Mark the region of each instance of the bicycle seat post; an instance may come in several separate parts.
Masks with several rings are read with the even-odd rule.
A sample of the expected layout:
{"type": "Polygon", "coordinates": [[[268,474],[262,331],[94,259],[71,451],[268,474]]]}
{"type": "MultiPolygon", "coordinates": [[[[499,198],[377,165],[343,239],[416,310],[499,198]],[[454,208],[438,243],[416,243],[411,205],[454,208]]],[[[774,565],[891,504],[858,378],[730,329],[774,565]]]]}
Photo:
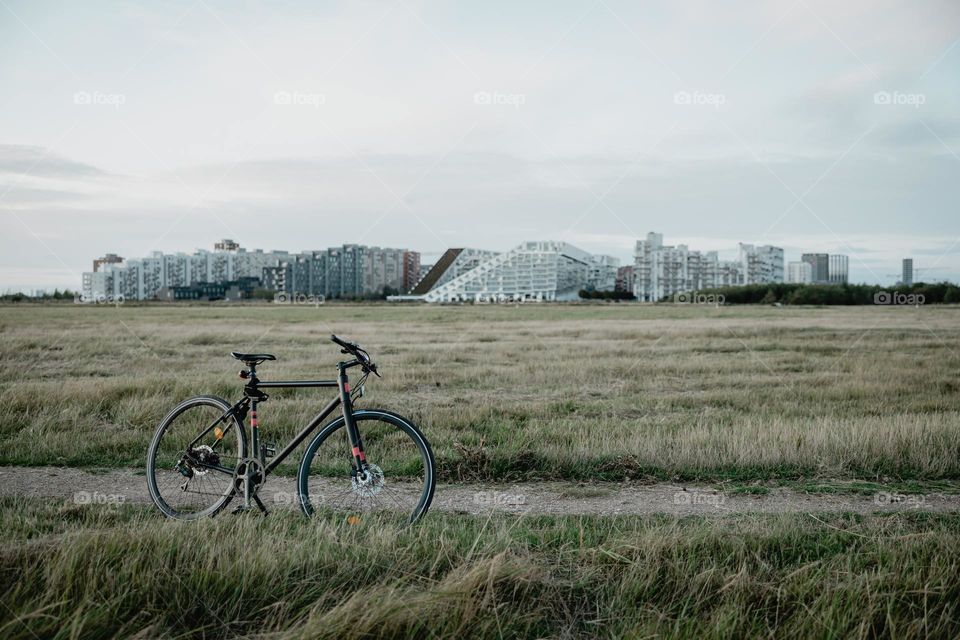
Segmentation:
{"type": "Polygon", "coordinates": [[[257,365],[265,360],[276,358],[265,354],[250,355],[233,353],[234,357],[242,360],[246,368],[239,371],[239,378],[246,380],[244,395],[249,404],[251,454],[243,463],[243,510],[250,510],[253,501],[263,513],[268,514],[265,506],[257,494],[259,487],[265,480],[264,474],[265,460],[260,447],[259,434],[258,403],[264,401],[269,397],[258,388],[260,383],[256,369],[257,365]]]}

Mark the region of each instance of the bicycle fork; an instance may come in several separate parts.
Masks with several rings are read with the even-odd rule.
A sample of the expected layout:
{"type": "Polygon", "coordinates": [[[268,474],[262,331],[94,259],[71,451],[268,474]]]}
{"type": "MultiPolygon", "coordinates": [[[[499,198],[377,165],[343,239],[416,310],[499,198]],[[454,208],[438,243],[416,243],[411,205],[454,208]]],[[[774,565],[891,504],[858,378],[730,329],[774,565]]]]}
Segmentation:
{"type": "Polygon", "coordinates": [[[351,448],[353,471],[354,475],[364,472],[368,468],[361,438],[354,419],[350,384],[345,368],[340,366],[338,380],[344,420],[349,442],[351,448]]]}

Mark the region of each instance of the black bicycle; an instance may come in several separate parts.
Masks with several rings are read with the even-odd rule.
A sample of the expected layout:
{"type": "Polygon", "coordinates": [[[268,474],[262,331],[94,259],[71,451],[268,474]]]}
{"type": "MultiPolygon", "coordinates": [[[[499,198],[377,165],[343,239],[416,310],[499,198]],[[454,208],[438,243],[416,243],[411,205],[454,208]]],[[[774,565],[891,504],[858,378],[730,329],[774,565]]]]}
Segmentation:
{"type": "Polygon", "coordinates": [[[304,450],[297,477],[297,502],[308,517],[320,511],[348,515],[351,522],[369,512],[398,513],[412,524],[428,510],[435,489],[435,465],[430,445],[415,424],[398,414],[378,409],[353,410],[353,400],[363,396],[368,375],[381,376],[366,350],[355,344],[331,335],[331,340],[354,359],[337,364],[337,380],[267,382],[257,378],[257,365],[277,359],[271,354],[231,353],[246,366],[238,375],[246,381],[242,399],[232,405],[215,396],[200,396],[183,401],[164,418],[154,436],[147,453],[147,476],[150,495],[158,508],[168,517],[189,520],[218,514],[237,496],[244,501],[235,511],[251,510],[253,503],[266,515],[267,510],[259,494],[268,476],[340,406],[342,414],[322,428],[304,450]],[[269,398],[263,389],[337,387],[338,395],[280,451],[260,441],[257,414],[258,404],[269,398]],[[364,375],[352,389],[348,377],[348,369],[360,367],[364,375]],[[243,424],[249,415],[249,438],[243,424]]]}

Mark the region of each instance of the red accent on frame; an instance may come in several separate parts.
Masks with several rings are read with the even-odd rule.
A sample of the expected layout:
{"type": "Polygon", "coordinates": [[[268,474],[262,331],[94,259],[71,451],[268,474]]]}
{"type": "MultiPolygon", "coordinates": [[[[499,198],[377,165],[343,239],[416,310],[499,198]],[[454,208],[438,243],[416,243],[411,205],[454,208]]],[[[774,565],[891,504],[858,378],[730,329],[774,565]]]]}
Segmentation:
{"type": "Polygon", "coordinates": [[[352,451],[354,456],[359,457],[361,461],[365,461],[365,456],[364,452],[359,449],[359,447],[353,447],[352,451]]]}
{"type": "Polygon", "coordinates": [[[251,414],[251,427],[256,428],[258,427],[258,424],[256,411],[252,411],[251,414]]]}
{"type": "Polygon", "coordinates": [[[344,384],[344,388],[345,392],[349,393],[350,391],[350,386],[349,382],[345,382],[344,384]]]}

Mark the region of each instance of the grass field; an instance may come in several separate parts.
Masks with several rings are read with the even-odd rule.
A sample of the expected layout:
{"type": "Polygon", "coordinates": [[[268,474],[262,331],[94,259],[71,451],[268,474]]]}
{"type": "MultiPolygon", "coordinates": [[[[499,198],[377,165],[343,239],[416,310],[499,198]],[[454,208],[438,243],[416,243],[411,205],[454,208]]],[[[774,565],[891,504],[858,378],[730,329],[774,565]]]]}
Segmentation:
{"type": "Polygon", "coordinates": [[[834,516],[820,521],[804,515],[728,518],[720,521],[698,518],[469,518],[434,515],[412,530],[383,529],[371,522],[357,526],[306,520],[291,513],[261,517],[219,518],[190,525],[159,521],[153,513],[130,507],[63,506],[14,500],[0,504],[3,582],[1,636],[5,638],[226,637],[242,634],[273,638],[630,637],[676,636],[696,638],[769,637],[853,638],[860,637],[956,637],[960,630],[960,519],[923,513],[861,518],[834,516]]]}
{"type": "MultiPolygon", "coordinates": [[[[622,305],[586,306],[455,307],[339,306],[310,307],[30,306],[0,306],[0,351],[5,373],[0,392],[5,418],[0,429],[0,463],[139,467],[157,422],[181,399],[202,393],[239,398],[238,364],[227,355],[232,350],[264,350],[280,357],[261,368],[263,378],[332,378],[339,354],[327,338],[332,331],[356,340],[371,350],[385,377],[371,382],[362,405],[388,407],[416,420],[433,443],[444,479],[605,479],[796,480],[825,477],[894,481],[960,479],[960,308],[717,308],[622,305]]],[[[261,410],[262,432],[283,443],[326,401],[318,391],[278,390],[261,410]]]]}
{"type": "MultiPolygon", "coordinates": [[[[240,388],[230,350],[263,350],[281,358],[262,367],[263,378],[332,377],[339,353],[326,338],[333,331],[368,347],[384,373],[361,404],[390,408],[414,418],[432,442],[444,480],[702,480],[753,493],[769,483],[826,491],[897,486],[920,492],[955,486],[960,474],[960,308],[716,308],[613,304],[602,306],[437,307],[355,306],[0,306],[3,423],[0,427],[0,464],[140,468],[153,429],[169,408],[187,396],[210,393],[236,399],[240,388]]],[[[269,517],[228,515],[193,524],[166,521],[146,507],[0,498],[0,638],[174,637],[179,638],[459,637],[666,637],[953,638],[960,636],[960,513],[824,514],[665,516],[466,516],[433,512],[413,529],[399,530],[370,518],[355,525],[279,511],[269,517]]],[[[260,412],[264,433],[280,442],[291,436],[323,402],[318,392],[288,391],[274,394],[260,412]]],[[[590,484],[572,489],[572,499],[605,489],[590,484]]]]}

